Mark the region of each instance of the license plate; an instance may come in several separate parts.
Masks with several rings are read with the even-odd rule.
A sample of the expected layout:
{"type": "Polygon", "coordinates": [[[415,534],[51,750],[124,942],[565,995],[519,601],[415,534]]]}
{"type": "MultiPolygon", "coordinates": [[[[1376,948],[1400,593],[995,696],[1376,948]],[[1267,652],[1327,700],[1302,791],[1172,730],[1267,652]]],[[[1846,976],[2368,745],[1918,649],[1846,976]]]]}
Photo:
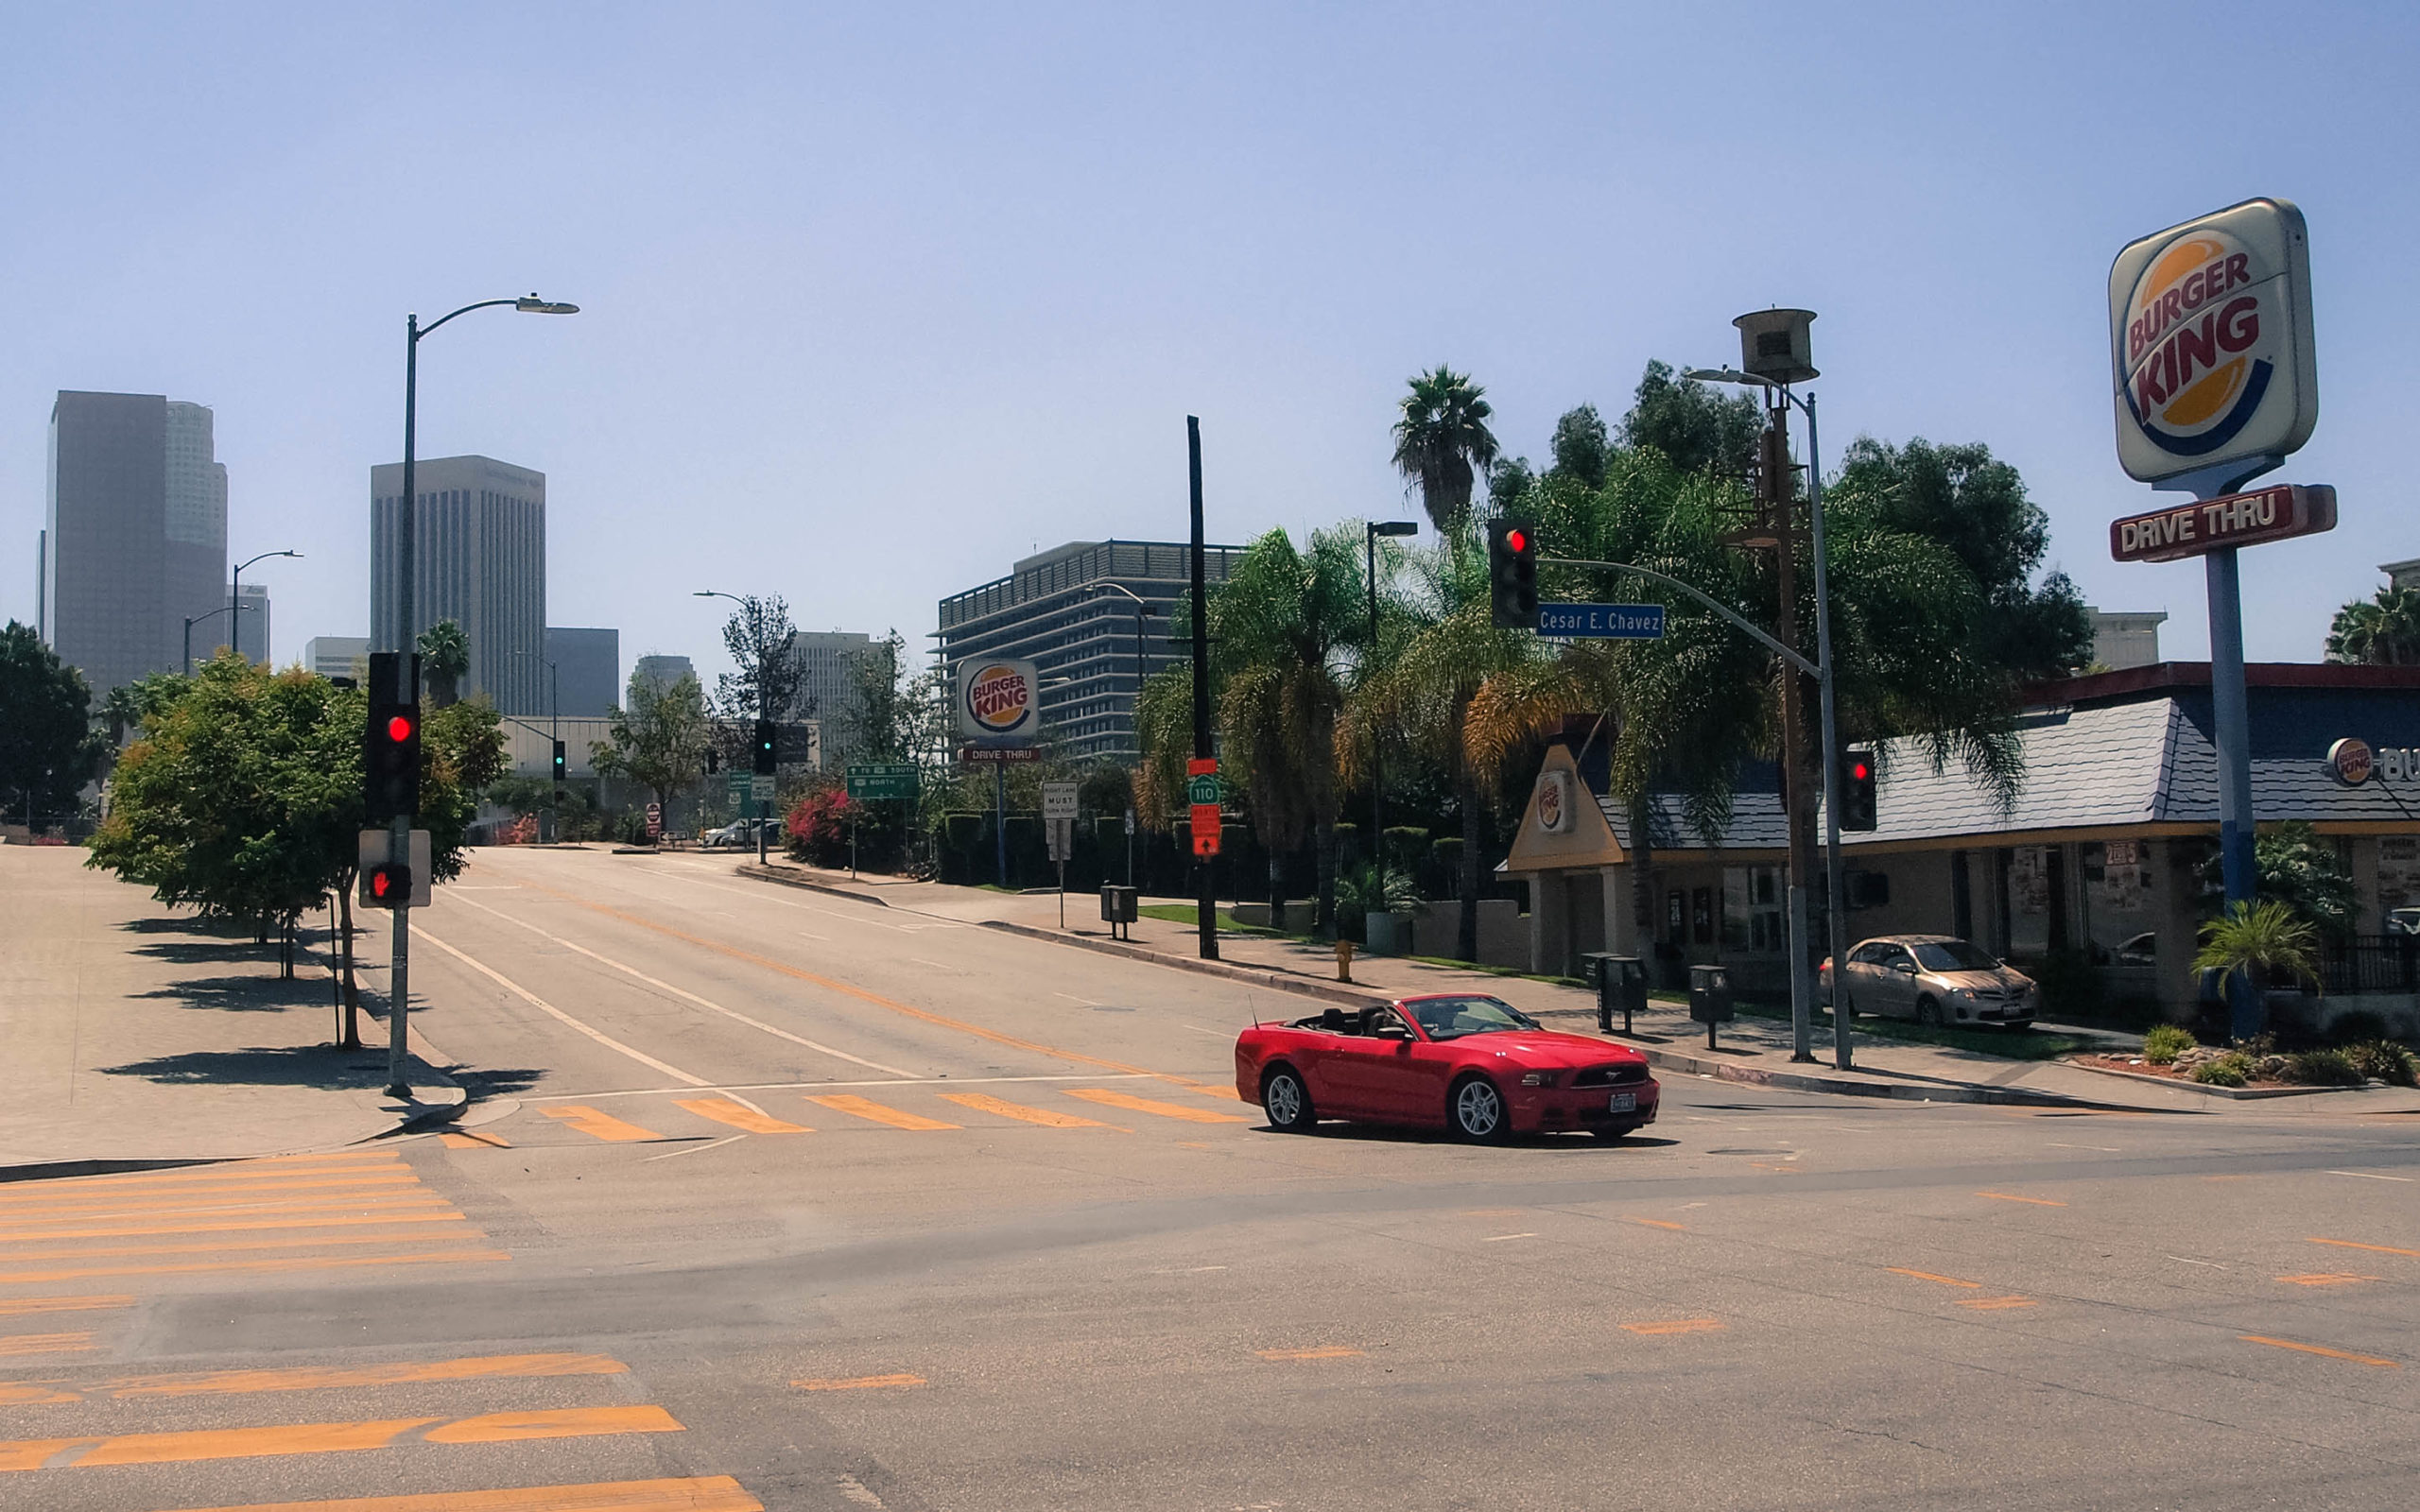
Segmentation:
{"type": "Polygon", "coordinates": [[[1615,1092],[1610,1095],[1609,1112],[1627,1112],[1635,1110],[1635,1094],[1632,1092],[1615,1092]]]}

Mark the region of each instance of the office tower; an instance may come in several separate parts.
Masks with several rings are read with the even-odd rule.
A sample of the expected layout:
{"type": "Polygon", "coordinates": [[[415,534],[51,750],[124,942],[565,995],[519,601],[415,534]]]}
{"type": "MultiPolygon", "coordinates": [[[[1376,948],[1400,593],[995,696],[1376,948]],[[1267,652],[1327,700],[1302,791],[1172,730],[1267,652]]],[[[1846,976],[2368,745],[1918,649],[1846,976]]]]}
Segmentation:
{"type": "Polygon", "coordinates": [[[303,665],[320,676],[330,678],[352,678],[358,682],[366,677],[366,668],[371,644],[369,637],[321,636],[309,640],[304,649],[303,665]]]}
{"type": "Polygon", "coordinates": [[[549,627],[545,630],[546,659],[552,665],[550,673],[554,684],[549,693],[560,697],[560,710],[549,705],[546,712],[568,717],[602,716],[622,700],[617,630],[613,628],[575,628],[549,627]]]}
{"type": "Polygon", "coordinates": [[[271,648],[270,599],[268,588],[262,584],[247,582],[238,584],[236,649],[244,656],[257,664],[272,663],[271,648]]]}
{"type": "Polygon", "coordinates": [[[224,469],[214,458],[212,411],[155,395],[59,391],[50,424],[40,615],[50,645],[84,674],[96,697],[149,673],[176,669],[182,658],[186,618],[193,617],[197,656],[229,640],[225,625],[227,483],[224,469]]]}
{"type": "Polygon", "coordinates": [[[792,719],[813,718],[822,727],[821,749],[825,765],[837,767],[850,760],[850,713],[854,701],[851,694],[856,658],[866,652],[872,642],[867,634],[856,632],[820,632],[795,631],[790,644],[790,657],[801,672],[798,699],[786,716],[792,719]]]}
{"type": "MultiPolygon", "coordinates": [[[[442,619],[458,621],[468,639],[471,666],[459,688],[464,698],[485,693],[501,713],[527,715],[545,713],[545,543],[544,474],[476,455],[415,461],[414,638],[442,619]]],[[[372,468],[372,642],[378,649],[400,648],[397,545],[402,468],[398,462],[372,468]]]]}
{"type": "Polygon", "coordinates": [[[694,666],[689,657],[675,655],[648,655],[638,658],[633,668],[633,680],[645,683],[658,694],[669,688],[683,677],[696,677],[694,666]]]}

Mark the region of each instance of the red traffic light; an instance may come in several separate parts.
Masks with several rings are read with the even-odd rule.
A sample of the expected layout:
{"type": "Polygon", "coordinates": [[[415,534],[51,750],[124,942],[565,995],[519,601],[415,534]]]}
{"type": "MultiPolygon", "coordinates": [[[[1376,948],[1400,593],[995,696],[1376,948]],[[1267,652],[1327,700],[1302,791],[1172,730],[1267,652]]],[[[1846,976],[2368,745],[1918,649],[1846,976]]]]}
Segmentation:
{"type": "Polygon", "coordinates": [[[1525,531],[1517,527],[1507,531],[1504,539],[1507,545],[1514,554],[1524,554],[1529,550],[1530,544],[1525,531]]]}
{"type": "Polygon", "coordinates": [[[1850,774],[1853,780],[1861,782],[1866,780],[1872,775],[1872,768],[1868,763],[1858,759],[1851,764],[1850,774]]]}
{"type": "Polygon", "coordinates": [[[398,743],[408,741],[413,733],[413,724],[410,716],[399,714],[389,717],[387,726],[387,732],[389,740],[398,743]]]}

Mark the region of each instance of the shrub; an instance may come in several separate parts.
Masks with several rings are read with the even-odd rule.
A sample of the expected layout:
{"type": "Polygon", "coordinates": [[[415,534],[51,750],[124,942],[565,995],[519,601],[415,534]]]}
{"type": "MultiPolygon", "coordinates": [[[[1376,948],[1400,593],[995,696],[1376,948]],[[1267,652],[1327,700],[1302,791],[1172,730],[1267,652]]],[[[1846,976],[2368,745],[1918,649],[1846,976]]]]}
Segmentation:
{"type": "Polygon", "coordinates": [[[2249,1079],[2251,1065],[2241,1055],[2230,1053],[2195,1066],[2190,1073],[2191,1079],[2200,1083],[2234,1088],[2243,1087],[2249,1079]]]}
{"type": "Polygon", "coordinates": [[[2410,1087],[2420,1085],[2420,1059],[2399,1043],[2381,1038],[2346,1046],[2342,1053],[2349,1063],[2365,1077],[2374,1077],[2393,1085],[2410,1087]]]}
{"type": "Polygon", "coordinates": [[[2194,1047],[2197,1041],[2189,1031],[2180,1026],[2163,1023],[2150,1028],[2144,1035],[2144,1059],[2151,1064],[2165,1065],[2172,1063],[2181,1052],[2194,1047]]]}
{"type": "Polygon", "coordinates": [[[2284,1058],[2283,1079],[2301,1085],[2325,1086],[2360,1085],[2366,1077],[2348,1056],[2338,1050],[2322,1049],[2303,1052],[2284,1058]]]}
{"type": "Polygon", "coordinates": [[[791,857],[813,865],[828,867],[847,864],[849,857],[849,834],[851,823],[863,817],[865,806],[850,799],[843,787],[834,785],[811,793],[793,805],[786,818],[784,829],[791,857]]]}

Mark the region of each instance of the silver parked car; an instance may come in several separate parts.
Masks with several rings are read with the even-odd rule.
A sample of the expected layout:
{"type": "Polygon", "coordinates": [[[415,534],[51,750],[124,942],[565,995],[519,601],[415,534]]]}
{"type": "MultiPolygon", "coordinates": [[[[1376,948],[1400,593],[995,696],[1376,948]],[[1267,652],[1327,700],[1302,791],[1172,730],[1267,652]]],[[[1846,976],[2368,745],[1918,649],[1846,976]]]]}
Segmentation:
{"type": "MultiPolygon", "coordinates": [[[[2039,1012],[2039,988],[2031,980],[1964,939],[1943,936],[1906,935],[1867,939],[1847,953],[1847,983],[1854,1011],[1884,1016],[1907,1017],[1927,1024],[1986,1023],[2018,1029],[2031,1023],[2039,1012]]],[[[1820,975],[1825,1002],[1831,999],[1832,963],[1826,958],[1820,975]]]]}

